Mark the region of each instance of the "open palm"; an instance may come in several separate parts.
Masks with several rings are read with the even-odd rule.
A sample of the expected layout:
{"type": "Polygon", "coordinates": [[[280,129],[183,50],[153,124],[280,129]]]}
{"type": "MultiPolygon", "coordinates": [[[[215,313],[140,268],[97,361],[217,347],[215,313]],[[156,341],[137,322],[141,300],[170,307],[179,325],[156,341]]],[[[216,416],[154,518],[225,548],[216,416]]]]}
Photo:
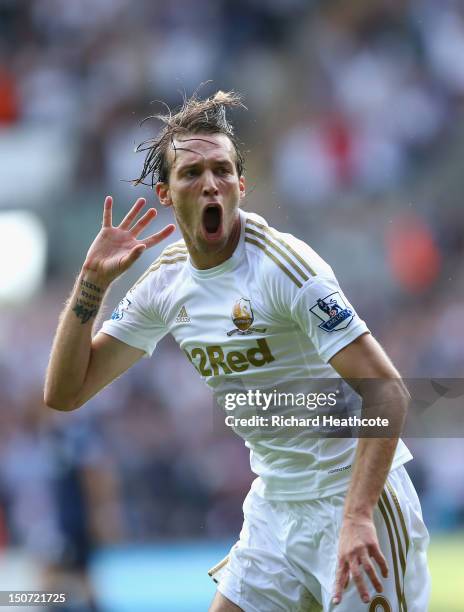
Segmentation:
{"type": "Polygon", "coordinates": [[[88,251],[84,265],[84,269],[95,275],[101,282],[110,283],[130,267],[138,258],[146,248],[151,248],[169,236],[174,231],[175,226],[171,224],[144,239],[139,241],[138,237],[157,215],[156,209],[151,208],[136,221],[137,217],[145,204],[145,198],[139,198],[132,207],[123,220],[117,227],[112,225],[112,210],[113,200],[111,196],[107,196],[104,203],[102,227],[88,251]]]}

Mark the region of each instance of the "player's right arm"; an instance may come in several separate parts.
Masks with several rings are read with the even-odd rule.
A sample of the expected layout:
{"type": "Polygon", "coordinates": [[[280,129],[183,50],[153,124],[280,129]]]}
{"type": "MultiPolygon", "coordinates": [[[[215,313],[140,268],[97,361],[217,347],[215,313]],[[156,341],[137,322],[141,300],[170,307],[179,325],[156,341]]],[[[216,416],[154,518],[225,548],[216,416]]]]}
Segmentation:
{"type": "Polygon", "coordinates": [[[92,332],[95,319],[110,284],[136,261],[145,249],[154,246],[172,233],[174,226],[170,225],[142,240],[137,239],[140,234],[156,215],[155,209],[151,208],[139,219],[135,221],[145,203],[143,198],[138,199],[119,226],[112,226],[112,197],[106,197],[104,205],[102,228],[90,248],[70,298],[61,315],[54,341],[47,370],[44,393],[45,404],[54,409],[68,411],[77,408],[125,371],[143,356],[144,352],[103,333],[99,333],[93,339],[92,332]]]}

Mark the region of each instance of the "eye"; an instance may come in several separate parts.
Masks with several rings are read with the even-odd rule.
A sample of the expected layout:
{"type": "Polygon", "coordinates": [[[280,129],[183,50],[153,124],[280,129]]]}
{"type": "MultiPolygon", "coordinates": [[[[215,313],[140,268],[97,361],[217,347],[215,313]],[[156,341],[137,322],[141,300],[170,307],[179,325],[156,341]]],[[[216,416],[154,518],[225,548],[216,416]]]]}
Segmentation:
{"type": "Polygon", "coordinates": [[[198,174],[198,169],[194,168],[188,168],[184,173],[184,174],[187,178],[191,178],[197,176],[198,174]]]}
{"type": "Polygon", "coordinates": [[[218,167],[217,172],[217,173],[221,175],[225,175],[230,174],[230,171],[228,167],[222,166],[223,167],[218,167]]]}

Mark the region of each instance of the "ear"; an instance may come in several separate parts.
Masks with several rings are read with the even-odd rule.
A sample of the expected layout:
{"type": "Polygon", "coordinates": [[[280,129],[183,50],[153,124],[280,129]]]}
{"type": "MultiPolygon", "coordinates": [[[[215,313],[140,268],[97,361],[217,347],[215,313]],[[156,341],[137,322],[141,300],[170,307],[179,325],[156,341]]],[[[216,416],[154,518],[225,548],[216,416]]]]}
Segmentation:
{"type": "Polygon", "coordinates": [[[239,179],[239,183],[240,199],[242,199],[244,198],[246,194],[245,177],[242,175],[239,179]]]}
{"type": "Polygon", "coordinates": [[[172,202],[168,183],[162,182],[158,182],[155,186],[155,188],[160,204],[166,207],[172,206],[172,202]]]}

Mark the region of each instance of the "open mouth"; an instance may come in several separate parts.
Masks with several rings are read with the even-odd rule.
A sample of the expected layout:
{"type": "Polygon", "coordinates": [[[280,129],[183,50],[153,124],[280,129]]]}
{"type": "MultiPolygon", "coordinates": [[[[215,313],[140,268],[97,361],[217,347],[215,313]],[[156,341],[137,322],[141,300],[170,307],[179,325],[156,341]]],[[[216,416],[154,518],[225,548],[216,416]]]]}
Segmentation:
{"type": "Polygon", "coordinates": [[[219,229],[220,231],[222,216],[222,210],[220,206],[213,204],[206,207],[203,213],[203,227],[206,235],[211,237],[218,233],[219,229]]]}

